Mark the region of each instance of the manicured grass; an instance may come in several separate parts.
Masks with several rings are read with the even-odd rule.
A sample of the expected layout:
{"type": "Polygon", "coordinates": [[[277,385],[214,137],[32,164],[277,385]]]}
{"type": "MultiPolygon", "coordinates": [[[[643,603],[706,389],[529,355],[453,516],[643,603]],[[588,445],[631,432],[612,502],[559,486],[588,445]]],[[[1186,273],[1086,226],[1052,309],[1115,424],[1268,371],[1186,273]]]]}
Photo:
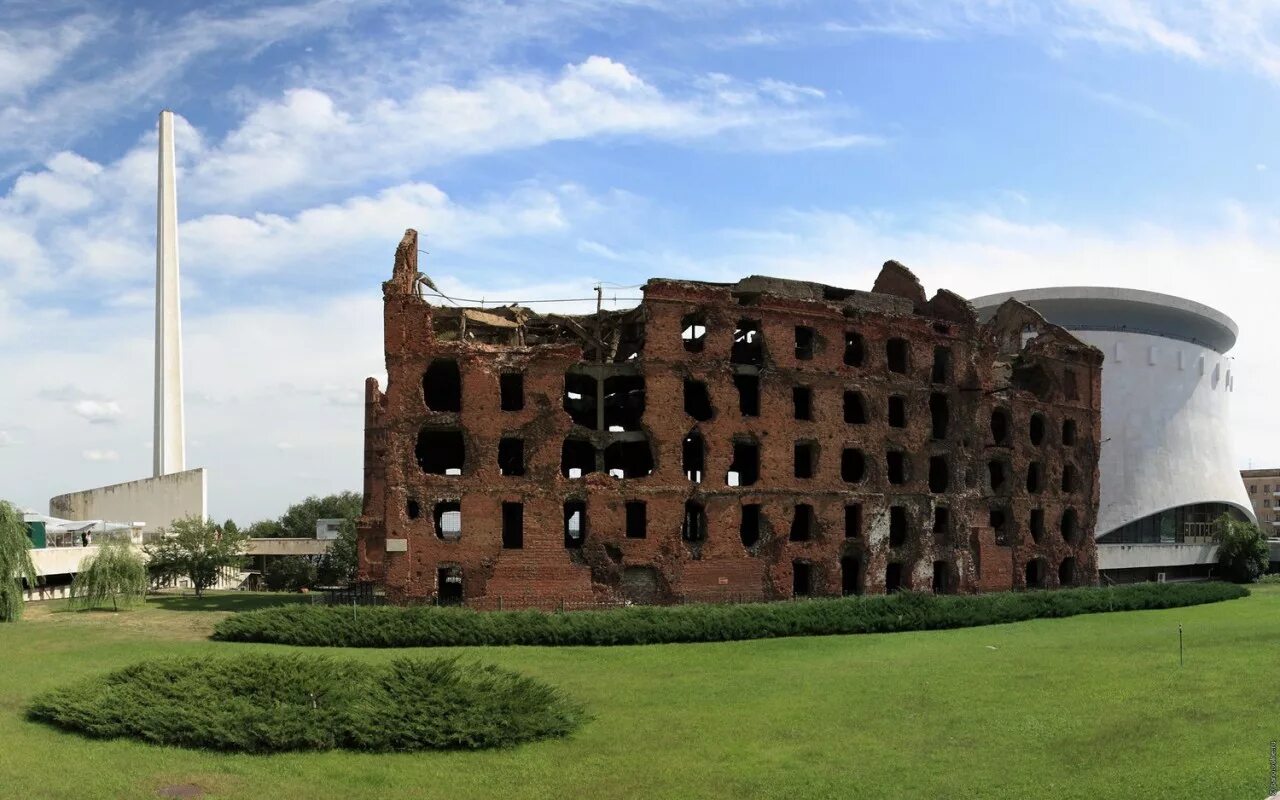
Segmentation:
{"type": "MultiPolygon", "coordinates": [[[[250,756],[156,747],[133,742],[88,740],[25,720],[24,711],[37,693],[155,655],[203,655],[237,651],[302,652],[282,646],[216,643],[203,639],[223,612],[167,610],[156,605],[117,614],[54,614],[33,606],[23,624],[0,626],[0,787],[20,787],[15,796],[73,800],[153,797],[162,786],[195,783],[217,798],[603,798],[1176,798],[1262,798],[1267,794],[1269,741],[1280,738],[1280,587],[1261,587],[1249,598],[1187,608],[1093,615],[946,631],[607,648],[529,647],[433,649],[429,655],[458,653],[537,677],[583,702],[593,718],[571,737],[493,751],[372,755],[341,752],[250,756]],[[1177,624],[1185,630],[1186,666],[1178,667],[1177,624]]],[[[414,651],[346,650],[330,652],[381,664],[414,651]]]]}
{"type": "Polygon", "coordinates": [[[534,611],[476,611],[458,608],[384,606],[364,609],[329,606],[282,606],[236,615],[217,623],[215,640],[314,646],[367,647],[431,647],[485,645],[632,645],[730,641],[785,637],[935,630],[970,627],[1093,613],[1182,607],[1239,598],[1249,593],[1243,586],[1223,582],[1171,584],[1147,583],[1116,587],[962,595],[905,592],[892,595],[813,599],[804,601],[740,604],[629,607],[606,610],[553,613],[534,611]]]}

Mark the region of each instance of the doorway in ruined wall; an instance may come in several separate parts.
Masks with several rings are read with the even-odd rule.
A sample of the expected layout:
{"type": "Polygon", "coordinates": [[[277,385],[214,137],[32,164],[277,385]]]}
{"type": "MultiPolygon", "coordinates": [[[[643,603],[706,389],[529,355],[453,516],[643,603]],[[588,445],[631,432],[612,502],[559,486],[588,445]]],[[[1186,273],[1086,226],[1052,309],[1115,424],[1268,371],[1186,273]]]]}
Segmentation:
{"type": "Polygon", "coordinates": [[[438,567],[437,584],[437,604],[442,605],[462,605],[464,599],[462,570],[460,566],[454,565],[446,565],[438,567]]]}

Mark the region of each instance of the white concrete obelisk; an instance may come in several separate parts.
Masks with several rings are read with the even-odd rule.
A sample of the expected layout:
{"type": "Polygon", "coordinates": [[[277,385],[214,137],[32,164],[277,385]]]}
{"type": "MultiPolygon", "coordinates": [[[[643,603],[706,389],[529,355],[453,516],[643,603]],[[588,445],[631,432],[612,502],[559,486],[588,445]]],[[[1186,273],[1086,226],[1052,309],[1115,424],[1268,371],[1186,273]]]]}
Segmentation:
{"type": "Polygon", "coordinates": [[[156,304],[154,400],[154,437],[153,452],[155,477],[185,470],[185,448],[178,237],[173,116],[172,111],[164,110],[159,115],[159,137],[156,260],[156,304]]]}

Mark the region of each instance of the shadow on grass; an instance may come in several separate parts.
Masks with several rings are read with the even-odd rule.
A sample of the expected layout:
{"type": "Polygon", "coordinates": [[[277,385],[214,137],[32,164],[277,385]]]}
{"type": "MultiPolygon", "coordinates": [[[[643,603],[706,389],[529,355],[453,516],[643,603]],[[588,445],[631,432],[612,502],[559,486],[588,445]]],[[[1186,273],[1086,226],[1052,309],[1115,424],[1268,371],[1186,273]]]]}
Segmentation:
{"type": "Polygon", "coordinates": [[[147,598],[147,606],[168,611],[213,611],[236,612],[248,611],[309,601],[306,596],[284,593],[230,592],[207,593],[203,596],[166,594],[152,595],[147,598]]]}

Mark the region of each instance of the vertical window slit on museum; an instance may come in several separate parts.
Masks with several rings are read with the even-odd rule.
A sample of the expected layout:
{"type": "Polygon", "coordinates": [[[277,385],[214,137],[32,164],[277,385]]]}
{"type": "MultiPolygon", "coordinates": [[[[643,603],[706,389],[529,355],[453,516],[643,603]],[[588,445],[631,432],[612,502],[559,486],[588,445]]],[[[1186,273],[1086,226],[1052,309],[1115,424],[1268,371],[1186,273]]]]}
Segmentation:
{"type": "Polygon", "coordinates": [[[846,331],[844,335],[844,348],[843,361],[846,365],[853,366],[862,366],[865,356],[865,345],[863,337],[857,331],[846,331]]]}
{"type": "Polygon", "coordinates": [[[700,542],[706,540],[706,519],[705,510],[702,504],[694,500],[690,500],[685,503],[685,509],[681,532],[682,539],[689,542],[700,542]]]}
{"type": "Polygon", "coordinates": [[[683,383],[684,407],[685,413],[699,421],[706,421],[712,418],[713,412],[707,384],[703,382],[686,378],[683,383]]]}
{"type": "Polygon", "coordinates": [[[794,474],[797,479],[812,479],[816,470],[817,450],[816,443],[809,441],[795,442],[794,449],[794,474]]]}
{"type": "Polygon", "coordinates": [[[892,485],[901,485],[906,484],[909,478],[908,471],[908,461],[906,453],[901,451],[889,451],[886,455],[888,481],[892,485]]]}
{"type": "Polygon", "coordinates": [[[812,390],[808,387],[793,387],[793,415],[796,420],[808,421],[812,419],[812,390]]]}
{"type": "Polygon", "coordinates": [[[862,505],[858,503],[845,505],[845,537],[850,539],[862,537],[862,505]]]}
{"type": "Polygon", "coordinates": [[[949,403],[946,395],[941,393],[933,393],[930,397],[929,405],[931,421],[931,435],[934,440],[942,440],[947,437],[949,426],[949,403]]]}
{"type": "Polygon", "coordinates": [[[892,338],[886,341],[886,368],[891,372],[903,374],[907,373],[909,369],[909,343],[904,338],[892,338]]]}
{"type": "Polygon", "coordinates": [[[813,590],[812,571],[811,565],[807,562],[798,560],[792,562],[793,572],[793,597],[806,597],[811,595],[813,590]]]}
{"type": "Polygon", "coordinates": [[[841,557],[840,562],[842,595],[849,596],[862,594],[862,589],[860,576],[861,568],[860,560],[857,556],[847,555],[841,557]]]}
{"type": "Polygon", "coordinates": [[[733,457],[726,478],[726,486],[751,486],[759,480],[759,446],[754,440],[740,439],[735,439],[733,445],[733,457]]]}
{"type": "Polygon", "coordinates": [[[888,423],[890,427],[901,428],[905,428],[907,423],[906,398],[899,395],[891,395],[888,399],[888,423]]]}
{"type": "Polygon", "coordinates": [[[934,347],[934,357],[931,372],[931,383],[949,383],[951,374],[951,351],[948,347],[934,347]]]}

